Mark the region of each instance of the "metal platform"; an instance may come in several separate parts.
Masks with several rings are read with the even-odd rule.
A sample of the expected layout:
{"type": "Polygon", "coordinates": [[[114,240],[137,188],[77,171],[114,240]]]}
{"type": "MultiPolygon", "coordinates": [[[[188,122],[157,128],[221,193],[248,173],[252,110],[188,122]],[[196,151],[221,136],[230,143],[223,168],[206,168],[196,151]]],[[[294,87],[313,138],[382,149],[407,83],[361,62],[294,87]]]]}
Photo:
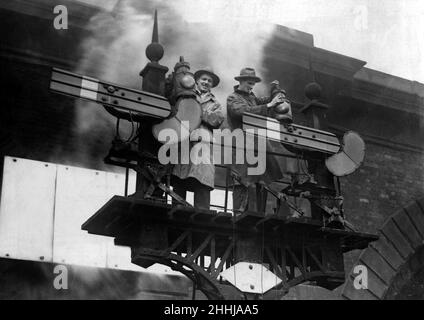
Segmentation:
{"type": "Polygon", "coordinates": [[[306,217],[298,218],[291,218],[272,215],[265,216],[254,212],[247,212],[234,218],[231,213],[196,209],[180,205],[174,206],[165,203],[120,196],[114,196],[95,214],[83,224],[82,229],[91,233],[115,238],[115,244],[132,247],[132,262],[146,268],[156,262],[165,264],[195,280],[199,288],[211,299],[226,299],[219,289],[219,273],[240,261],[246,261],[262,263],[284,281],[274,289],[282,289],[281,294],[287,293],[288,288],[306,281],[311,281],[322,287],[333,289],[345,281],[343,253],[356,249],[366,248],[369,242],[379,239],[374,235],[324,227],[321,222],[306,217]]]}

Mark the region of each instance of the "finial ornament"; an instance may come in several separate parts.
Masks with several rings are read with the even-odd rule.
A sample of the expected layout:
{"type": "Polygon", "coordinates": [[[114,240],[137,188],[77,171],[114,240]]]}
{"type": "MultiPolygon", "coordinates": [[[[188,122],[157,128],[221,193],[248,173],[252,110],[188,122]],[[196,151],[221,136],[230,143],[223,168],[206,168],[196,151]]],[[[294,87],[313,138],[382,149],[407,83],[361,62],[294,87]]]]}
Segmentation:
{"type": "Polygon", "coordinates": [[[158,26],[157,17],[157,10],[155,10],[154,23],[152,37],[152,43],[147,46],[146,51],[146,55],[149,60],[156,63],[162,58],[164,54],[164,50],[163,46],[159,43],[158,26]]]}
{"type": "Polygon", "coordinates": [[[158,27],[157,18],[157,10],[155,10],[154,21],[153,31],[152,38],[152,43],[159,43],[158,27]]]}
{"type": "Polygon", "coordinates": [[[307,84],[305,88],[305,95],[308,99],[313,100],[319,100],[319,99],[321,96],[322,89],[320,85],[319,84],[315,82],[310,82],[312,83],[307,84]]]}

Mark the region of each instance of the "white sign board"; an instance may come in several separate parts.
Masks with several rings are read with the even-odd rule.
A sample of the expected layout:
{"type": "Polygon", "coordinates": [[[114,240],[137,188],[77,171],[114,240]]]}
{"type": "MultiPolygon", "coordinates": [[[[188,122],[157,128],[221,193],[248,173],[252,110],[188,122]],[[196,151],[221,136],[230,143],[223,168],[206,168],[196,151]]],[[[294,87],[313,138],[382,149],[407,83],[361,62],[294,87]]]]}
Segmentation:
{"type": "MultiPolygon", "coordinates": [[[[125,175],[121,174],[74,167],[10,157],[5,157],[0,207],[0,257],[7,258],[79,265],[83,266],[100,267],[137,271],[147,270],[131,263],[130,248],[114,245],[113,238],[89,234],[81,229],[81,225],[114,195],[124,195],[125,185],[125,175]]],[[[156,264],[147,269],[154,273],[180,274],[165,266],[156,264]]],[[[135,192],[135,173],[130,172],[128,194],[135,192]]]]}

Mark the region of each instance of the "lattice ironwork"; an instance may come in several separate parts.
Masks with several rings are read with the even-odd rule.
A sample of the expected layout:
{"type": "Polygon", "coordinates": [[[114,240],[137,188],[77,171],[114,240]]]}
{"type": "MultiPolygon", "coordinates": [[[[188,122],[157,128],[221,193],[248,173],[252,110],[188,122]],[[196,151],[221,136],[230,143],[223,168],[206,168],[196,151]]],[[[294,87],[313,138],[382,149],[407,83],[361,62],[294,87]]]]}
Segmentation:
{"type": "Polygon", "coordinates": [[[264,297],[275,296],[276,292],[281,295],[285,293],[289,287],[308,281],[329,289],[335,288],[345,281],[343,258],[343,252],[366,247],[369,241],[375,240],[375,236],[349,231],[326,228],[318,221],[307,218],[291,218],[275,216],[264,216],[250,211],[235,218],[229,213],[195,209],[179,205],[173,206],[159,202],[115,196],[83,225],[83,229],[91,233],[114,237],[117,245],[131,246],[132,252],[132,262],[146,268],[155,263],[164,264],[182,273],[195,282],[198,289],[204,292],[209,299],[225,299],[225,293],[221,289],[222,280],[219,273],[240,261],[249,261],[262,263],[283,281],[264,297]]]}

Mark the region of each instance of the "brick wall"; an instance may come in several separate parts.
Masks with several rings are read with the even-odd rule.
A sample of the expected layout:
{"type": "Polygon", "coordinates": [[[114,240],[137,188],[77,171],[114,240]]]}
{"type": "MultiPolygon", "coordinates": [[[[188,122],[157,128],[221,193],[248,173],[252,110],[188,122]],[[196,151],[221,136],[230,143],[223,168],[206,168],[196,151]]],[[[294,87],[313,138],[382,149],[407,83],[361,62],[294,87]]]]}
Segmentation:
{"type": "MultiPolygon", "coordinates": [[[[379,229],[387,218],[398,210],[404,207],[413,200],[421,197],[424,192],[424,154],[419,152],[413,151],[402,150],[387,146],[378,145],[369,141],[366,145],[366,156],[363,165],[353,174],[345,178],[341,179],[342,188],[345,199],[345,210],[347,219],[357,227],[361,231],[366,232],[377,233],[379,229]]],[[[346,271],[349,271],[358,258],[360,251],[357,250],[345,255],[346,271]]]]}
{"type": "Polygon", "coordinates": [[[388,216],[392,214],[397,210],[405,206],[411,201],[418,198],[424,192],[424,154],[412,151],[398,150],[391,148],[377,145],[369,142],[366,146],[366,155],[364,163],[357,172],[341,180],[343,191],[345,195],[345,207],[349,219],[363,231],[370,232],[376,232],[388,216]]]}

